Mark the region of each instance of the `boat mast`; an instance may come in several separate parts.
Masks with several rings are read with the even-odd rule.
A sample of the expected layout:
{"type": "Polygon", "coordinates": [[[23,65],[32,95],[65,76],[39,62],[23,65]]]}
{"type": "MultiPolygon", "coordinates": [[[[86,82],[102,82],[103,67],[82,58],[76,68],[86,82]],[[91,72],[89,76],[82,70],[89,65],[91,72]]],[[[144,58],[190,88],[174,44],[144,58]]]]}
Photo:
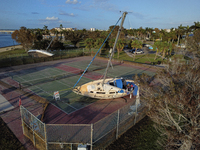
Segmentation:
{"type": "Polygon", "coordinates": [[[102,85],[102,87],[106,78],[108,69],[110,65],[114,52],[116,46],[119,36],[120,33],[125,19],[127,12],[125,12],[122,14],[122,18],[121,16],[122,20],[118,31],[117,36],[115,40],[115,42],[110,56],[107,66],[103,80],[102,85]]]}

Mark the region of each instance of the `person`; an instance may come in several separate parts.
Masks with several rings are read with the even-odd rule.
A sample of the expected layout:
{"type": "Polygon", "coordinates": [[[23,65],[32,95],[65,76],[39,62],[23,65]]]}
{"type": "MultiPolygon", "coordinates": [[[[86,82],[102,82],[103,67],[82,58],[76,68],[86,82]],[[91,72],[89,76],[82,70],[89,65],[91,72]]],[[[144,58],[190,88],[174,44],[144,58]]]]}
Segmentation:
{"type": "Polygon", "coordinates": [[[131,87],[129,82],[127,85],[128,92],[129,90],[130,92],[130,87],[131,87]]]}
{"type": "Polygon", "coordinates": [[[21,91],[21,85],[19,81],[19,88],[21,91]]]}
{"type": "Polygon", "coordinates": [[[131,91],[135,90],[134,89],[133,85],[131,83],[130,90],[131,91]]]}

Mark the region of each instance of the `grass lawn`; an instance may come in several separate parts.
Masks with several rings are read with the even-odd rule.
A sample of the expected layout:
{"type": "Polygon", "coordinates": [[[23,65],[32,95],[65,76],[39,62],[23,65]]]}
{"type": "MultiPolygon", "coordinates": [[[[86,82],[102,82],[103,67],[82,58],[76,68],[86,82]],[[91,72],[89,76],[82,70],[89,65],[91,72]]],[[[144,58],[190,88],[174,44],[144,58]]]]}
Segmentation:
{"type": "Polygon", "coordinates": [[[28,56],[27,52],[25,50],[21,49],[14,49],[16,50],[12,50],[3,52],[0,53],[0,59],[7,58],[19,57],[28,56]]]}
{"type": "MultiPolygon", "coordinates": [[[[135,61],[133,62],[140,63],[144,63],[153,62],[162,61],[162,58],[161,57],[157,57],[156,61],[155,59],[154,61],[155,55],[156,54],[139,54],[135,56],[135,61]]],[[[128,55],[123,51],[122,52],[121,51],[118,59],[118,54],[117,52],[115,53],[113,58],[115,59],[127,61],[133,61],[133,57],[131,57],[128,55]]],[[[102,52],[101,56],[105,57],[106,55],[107,53],[108,55],[108,50],[102,50],[102,52]]]]}
{"type": "MultiPolygon", "coordinates": [[[[156,60],[154,60],[155,56],[155,54],[137,54],[135,57],[135,61],[133,57],[131,57],[128,55],[123,51],[121,51],[118,59],[118,54],[117,52],[115,53],[113,58],[116,59],[126,61],[132,61],[138,63],[145,63],[150,64],[155,63],[159,61],[162,61],[162,59],[159,55],[156,60]]],[[[100,49],[96,49],[92,48],[91,50],[84,48],[78,48],[76,49],[68,49],[60,51],[53,51],[51,52],[57,55],[73,54],[74,55],[84,52],[85,53],[90,53],[90,50],[93,54],[93,55],[100,49]]],[[[12,58],[16,57],[23,58],[24,56],[28,56],[27,52],[25,50],[21,49],[16,49],[14,50],[8,51],[0,53],[0,59],[7,58],[12,58]]],[[[175,55],[167,57],[172,59],[170,60],[177,58],[181,61],[179,62],[186,61],[187,58],[183,58],[185,57],[182,55],[175,55]]],[[[109,51],[109,49],[102,49],[101,52],[102,53],[97,55],[97,56],[108,57],[109,51]]],[[[166,61],[167,59],[163,60],[166,61]]]]}

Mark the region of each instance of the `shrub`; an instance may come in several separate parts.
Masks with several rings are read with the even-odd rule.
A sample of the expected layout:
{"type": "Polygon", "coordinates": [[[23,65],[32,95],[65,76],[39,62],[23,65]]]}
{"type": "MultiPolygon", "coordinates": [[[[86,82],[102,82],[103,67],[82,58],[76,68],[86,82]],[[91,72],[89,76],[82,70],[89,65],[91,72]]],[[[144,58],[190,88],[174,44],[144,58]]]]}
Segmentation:
{"type": "Polygon", "coordinates": [[[61,59],[61,56],[53,56],[53,60],[57,60],[61,59]]]}
{"type": "Polygon", "coordinates": [[[0,61],[0,67],[10,67],[11,66],[11,62],[10,59],[3,59],[1,60],[0,61]]]}
{"type": "Polygon", "coordinates": [[[23,65],[23,60],[20,58],[16,58],[12,59],[11,64],[13,65],[11,66],[23,65]]]}
{"type": "Polygon", "coordinates": [[[53,57],[45,57],[44,60],[47,61],[52,61],[53,59],[53,57]]]}
{"type": "Polygon", "coordinates": [[[30,57],[25,57],[27,58],[23,58],[23,64],[30,64],[34,63],[34,59],[30,57]]]}
{"type": "Polygon", "coordinates": [[[40,58],[34,58],[34,61],[35,63],[44,62],[44,58],[42,57],[40,58]]]}

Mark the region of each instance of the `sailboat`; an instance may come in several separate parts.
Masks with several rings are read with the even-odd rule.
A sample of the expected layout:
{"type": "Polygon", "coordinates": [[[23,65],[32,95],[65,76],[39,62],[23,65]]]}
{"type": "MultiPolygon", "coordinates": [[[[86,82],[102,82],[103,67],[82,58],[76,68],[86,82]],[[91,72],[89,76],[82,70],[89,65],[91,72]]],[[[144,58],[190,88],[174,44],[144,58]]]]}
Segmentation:
{"type": "Polygon", "coordinates": [[[103,79],[101,79],[89,82],[80,86],[76,86],[77,84],[80,80],[96,56],[97,54],[94,57],[82,75],[74,86],[72,91],[77,94],[93,98],[102,99],[110,99],[124,97],[130,95],[131,98],[132,94],[134,95],[132,96],[139,96],[139,89],[138,85],[135,84],[133,80],[127,80],[123,78],[107,78],[106,79],[108,70],[111,64],[111,62],[114,52],[119,36],[120,33],[126,16],[127,12],[124,12],[120,18],[121,19],[122,17],[122,19],[117,35],[112,51],[110,52],[110,56],[108,61],[107,66],[103,79]]]}

